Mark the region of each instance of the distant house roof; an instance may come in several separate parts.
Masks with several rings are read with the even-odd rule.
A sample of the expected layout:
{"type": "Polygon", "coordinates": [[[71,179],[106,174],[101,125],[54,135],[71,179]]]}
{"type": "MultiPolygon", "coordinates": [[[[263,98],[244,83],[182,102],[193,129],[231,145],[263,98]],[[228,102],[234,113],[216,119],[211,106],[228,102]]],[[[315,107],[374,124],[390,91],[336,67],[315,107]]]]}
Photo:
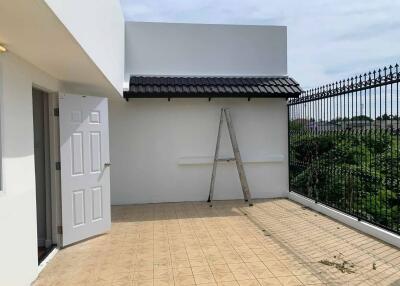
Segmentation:
{"type": "Polygon", "coordinates": [[[287,98],[298,97],[302,92],[300,85],[292,78],[283,76],[279,77],[187,77],[165,76],[161,77],[149,76],[131,76],[129,90],[124,92],[125,99],[134,98],[212,98],[217,97],[246,98],[287,98]]]}

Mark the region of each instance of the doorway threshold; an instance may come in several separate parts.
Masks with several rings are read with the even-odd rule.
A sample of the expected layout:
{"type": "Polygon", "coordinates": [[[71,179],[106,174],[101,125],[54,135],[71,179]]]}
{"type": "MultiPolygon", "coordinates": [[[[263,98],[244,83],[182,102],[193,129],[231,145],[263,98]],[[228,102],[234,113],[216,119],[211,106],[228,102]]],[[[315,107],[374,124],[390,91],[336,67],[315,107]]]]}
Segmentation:
{"type": "Polygon", "coordinates": [[[59,250],[56,245],[52,245],[51,247],[47,249],[45,254],[43,255],[39,261],[38,272],[39,274],[51,260],[56,254],[59,250]]]}

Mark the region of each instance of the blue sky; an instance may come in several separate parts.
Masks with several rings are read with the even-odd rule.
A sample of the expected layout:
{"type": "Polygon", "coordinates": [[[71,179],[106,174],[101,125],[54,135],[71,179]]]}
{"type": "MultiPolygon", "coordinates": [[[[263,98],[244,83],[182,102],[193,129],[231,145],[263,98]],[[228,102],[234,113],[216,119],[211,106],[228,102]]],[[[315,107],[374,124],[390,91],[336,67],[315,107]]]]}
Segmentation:
{"type": "Polygon", "coordinates": [[[288,26],[288,64],[289,74],[297,79],[305,89],[324,84],[376,68],[400,62],[400,0],[337,0],[333,1],[323,0],[210,0],[121,0],[126,20],[132,21],[203,23],[282,25],[288,26]]]}

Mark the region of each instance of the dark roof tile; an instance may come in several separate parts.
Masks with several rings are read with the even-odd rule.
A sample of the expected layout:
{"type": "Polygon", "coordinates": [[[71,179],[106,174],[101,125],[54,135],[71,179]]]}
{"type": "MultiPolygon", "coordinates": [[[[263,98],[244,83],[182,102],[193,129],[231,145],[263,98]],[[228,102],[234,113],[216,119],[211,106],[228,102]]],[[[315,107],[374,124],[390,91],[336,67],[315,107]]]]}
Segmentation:
{"type": "Polygon", "coordinates": [[[130,86],[129,91],[124,92],[124,98],[161,98],[184,97],[189,97],[193,98],[200,97],[275,97],[282,98],[297,97],[303,92],[300,86],[294,79],[287,77],[180,77],[172,76],[168,77],[142,76],[132,76],[130,79],[130,86]]]}

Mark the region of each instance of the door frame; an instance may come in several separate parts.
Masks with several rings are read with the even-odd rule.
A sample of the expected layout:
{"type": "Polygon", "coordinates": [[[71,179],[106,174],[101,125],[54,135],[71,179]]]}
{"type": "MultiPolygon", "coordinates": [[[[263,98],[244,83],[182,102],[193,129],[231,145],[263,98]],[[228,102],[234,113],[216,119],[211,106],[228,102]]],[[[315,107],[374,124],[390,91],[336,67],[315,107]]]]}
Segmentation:
{"type": "Polygon", "coordinates": [[[59,134],[60,130],[58,113],[57,111],[59,106],[58,101],[59,92],[54,92],[52,93],[48,93],[48,103],[49,113],[48,111],[49,119],[49,129],[50,171],[50,177],[52,196],[51,195],[52,217],[52,235],[53,241],[57,246],[57,248],[61,248],[62,244],[62,228],[61,189],[61,174],[60,170],[57,170],[56,166],[59,165],[60,159],[60,139],[59,134]]]}

